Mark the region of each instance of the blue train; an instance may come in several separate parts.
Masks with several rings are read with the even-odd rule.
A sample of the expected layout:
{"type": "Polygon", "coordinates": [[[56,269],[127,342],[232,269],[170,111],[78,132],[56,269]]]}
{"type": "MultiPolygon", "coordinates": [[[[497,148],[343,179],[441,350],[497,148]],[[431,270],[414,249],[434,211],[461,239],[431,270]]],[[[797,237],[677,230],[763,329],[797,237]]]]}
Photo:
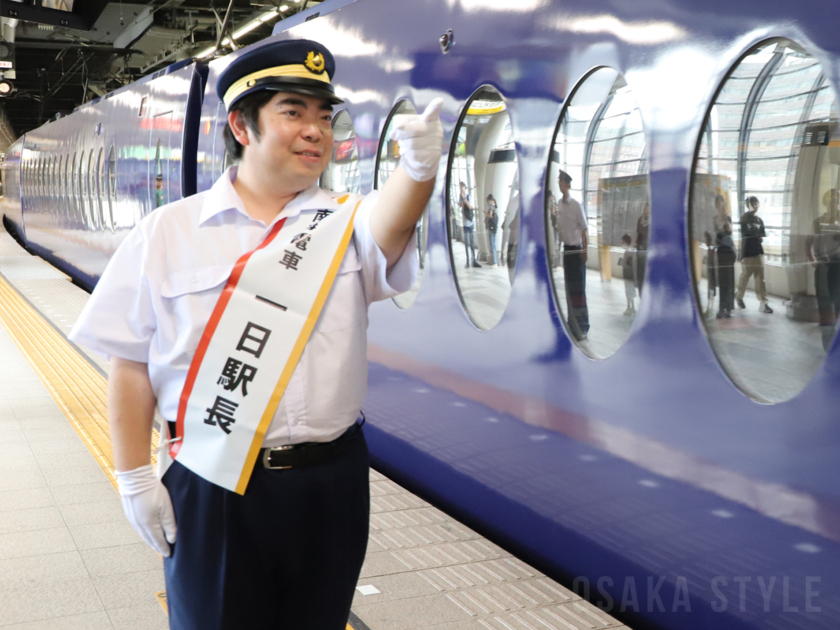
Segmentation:
{"type": "MultiPolygon", "coordinates": [[[[423,274],[412,291],[370,309],[368,435],[375,466],[637,629],[701,630],[837,628],[840,607],[840,351],[834,335],[840,300],[840,41],[836,36],[837,2],[769,3],[750,0],[611,2],[604,0],[427,0],[419,4],[378,0],[328,0],[320,6],[279,23],[272,37],[316,39],[337,56],[336,91],[346,102],[335,114],[335,146],[321,184],[334,190],[369,191],[386,180],[399,159],[399,145],[388,137],[393,113],[418,110],[441,95],[448,152],[441,163],[435,195],[417,231],[423,274]]],[[[221,69],[240,52],[208,62],[179,64],[97,100],[16,140],[3,162],[3,221],[25,244],[90,289],[127,230],[162,203],[208,188],[230,162],[220,136],[226,117],[213,87],[221,69]]]]}

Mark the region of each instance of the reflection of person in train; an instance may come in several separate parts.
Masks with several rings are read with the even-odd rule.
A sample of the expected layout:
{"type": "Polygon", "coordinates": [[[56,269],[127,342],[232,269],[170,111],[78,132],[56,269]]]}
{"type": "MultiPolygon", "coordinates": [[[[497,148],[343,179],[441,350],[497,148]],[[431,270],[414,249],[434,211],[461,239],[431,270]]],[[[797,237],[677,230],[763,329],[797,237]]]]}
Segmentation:
{"type": "Polygon", "coordinates": [[[826,212],[814,220],[813,227],[814,234],[806,240],[806,254],[814,266],[815,282],[819,314],[819,323],[823,332],[823,344],[826,350],[833,336],[834,328],[840,314],[840,189],[831,189],[824,194],[823,203],[826,207],[826,212]]]}
{"type": "Polygon", "coordinates": [[[548,191],[547,210],[552,230],[550,233],[548,242],[550,258],[550,264],[555,267],[560,265],[559,260],[559,234],[557,224],[557,201],[552,191],[548,191]]]}
{"type": "Polygon", "coordinates": [[[717,266],[717,274],[718,285],[720,289],[718,318],[729,318],[734,307],[734,268],[736,260],[735,246],[732,236],[732,224],[731,217],[727,214],[725,198],[721,195],[717,195],[715,202],[717,213],[713,220],[715,235],[715,255],[717,266]]]}
{"type": "Polygon", "coordinates": [[[637,221],[636,234],[636,256],[635,260],[636,264],[635,270],[636,278],[636,286],[641,296],[645,279],[647,253],[649,236],[650,222],[650,203],[646,202],[642,213],[637,221]]]}
{"type": "Polygon", "coordinates": [[[163,182],[162,175],[158,174],[155,179],[155,208],[161,207],[164,203],[163,182]]]}
{"type": "Polygon", "coordinates": [[[635,269],[637,261],[631,248],[632,238],[629,234],[624,234],[622,241],[625,251],[619,262],[623,269],[623,275],[627,304],[627,308],[622,315],[629,316],[636,313],[634,301],[636,293],[636,271],[635,269]]]}
{"type": "Polygon", "coordinates": [[[489,245],[491,253],[491,258],[493,266],[498,265],[496,245],[496,235],[498,227],[498,216],[496,200],[492,194],[488,194],[486,202],[487,206],[485,213],[485,225],[487,229],[489,245]]]}
{"type": "Polygon", "coordinates": [[[465,182],[460,182],[459,186],[460,190],[459,203],[462,216],[464,235],[464,242],[467,258],[465,267],[482,267],[476,260],[475,251],[474,220],[475,210],[471,202],[469,192],[468,194],[465,182]]]}
{"type": "Polygon", "coordinates": [[[507,250],[502,252],[503,258],[500,264],[507,265],[511,284],[513,283],[513,279],[516,263],[518,247],[520,220],[519,206],[518,177],[514,181],[512,188],[513,193],[507,205],[503,227],[504,232],[507,236],[507,250]]]}
{"type": "Polygon", "coordinates": [[[588,310],[585,291],[586,287],[585,273],[587,258],[588,235],[586,218],[579,203],[569,195],[572,178],[565,171],[559,171],[558,184],[562,197],[558,203],[557,220],[558,230],[563,249],[563,268],[568,310],[568,323],[575,337],[579,340],[586,340],[589,329],[588,310]]]}
{"type": "Polygon", "coordinates": [[[763,220],[756,214],[759,207],[759,200],[754,196],[749,196],[747,200],[747,210],[740,219],[741,235],[741,273],[736,301],[741,309],[747,308],[743,300],[749,279],[751,275],[755,277],[755,290],[760,303],[759,311],[769,314],[774,312],[768,304],[764,273],[762,240],[766,235],[763,220]]]}
{"type": "Polygon", "coordinates": [[[707,230],[704,234],[704,239],[707,249],[707,255],[704,261],[706,265],[707,281],[707,306],[705,315],[710,316],[713,311],[714,301],[717,291],[717,269],[716,254],[711,233],[707,230]]]}

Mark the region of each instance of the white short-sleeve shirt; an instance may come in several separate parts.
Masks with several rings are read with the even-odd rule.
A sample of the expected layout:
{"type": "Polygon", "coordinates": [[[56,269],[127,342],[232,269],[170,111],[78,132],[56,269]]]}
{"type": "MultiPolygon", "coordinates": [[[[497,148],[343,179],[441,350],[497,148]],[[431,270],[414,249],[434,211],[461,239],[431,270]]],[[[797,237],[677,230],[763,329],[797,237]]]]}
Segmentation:
{"type": "Polygon", "coordinates": [[[561,241],[566,245],[573,246],[581,246],[583,233],[587,230],[587,222],[583,211],[580,205],[575,199],[569,197],[566,199],[561,198],[558,204],[558,218],[557,223],[561,241]]]}
{"type": "MultiPolygon", "coordinates": [[[[250,217],[232,184],[236,176],[236,166],[229,168],[210,190],[164,206],[140,221],[116,251],[69,336],[75,342],[108,357],[114,356],[147,364],[160,415],[169,422],[176,419],[180,395],[199,340],[237,259],[258,246],[278,220],[303,213],[338,207],[335,201],[315,184],[298,194],[269,225],[250,217]]],[[[264,446],[333,440],[356,421],[367,391],[367,311],[369,304],[412,288],[418,268],[415,239],[411,238],[401,258],[390,267],[370,231],[370,213],[378,195],[375,191],[365,197],[355,216],[353,237],[328,298],[264,439],[264,446]]]]}

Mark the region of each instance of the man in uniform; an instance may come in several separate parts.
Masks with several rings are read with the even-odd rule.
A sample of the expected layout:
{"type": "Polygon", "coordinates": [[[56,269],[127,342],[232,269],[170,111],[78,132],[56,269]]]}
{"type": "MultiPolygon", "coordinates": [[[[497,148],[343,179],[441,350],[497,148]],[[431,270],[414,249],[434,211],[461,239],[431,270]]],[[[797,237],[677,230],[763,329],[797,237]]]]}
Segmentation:
{"type": "Polygon", "coordinates": [[[334,61],[329,51],[315,41],[279,41],[245,51],[222,72],[216,88],[228,111],[227,149],[239,159],[209,190],[158,209],[133,229],[113,257],[70,337],[110,358],[109,420],[118,484],[126,516],[144,540],[164,556],[171,629],[183,630],[290,628],[297,630],[344,630],[365,553],[369,514],[367,447],[357,419],[367,390],[366,335],[368,304],[410,289],[417,274],[413,230],[432,193],[444,135],[438,114],[442,100],[433,101],[423,115],[399,118],[392,137],[401,144],[401,164],[381,191],[362,198],[329,195],[317,185],[333,151],[332,106],[341,102],[333,92],[334,61]],[[167,423],[172,460],[161,481],[150,465],[150,443],[155,406],[167,423]]]}
{"type": "Polygon", "coordinates": [[[586,296],[586,281],[585,277],[587,257],[588,235],[586,219],[580,204],[570,196],[572,177],[562,170],[558,174],[558,184],[562,197],[558,203],[557,222],[559,237],[563,250],[564,279],[567,301],[569,326],[578,342],[587,339],[589,328],[588,310],[586,296]]]}

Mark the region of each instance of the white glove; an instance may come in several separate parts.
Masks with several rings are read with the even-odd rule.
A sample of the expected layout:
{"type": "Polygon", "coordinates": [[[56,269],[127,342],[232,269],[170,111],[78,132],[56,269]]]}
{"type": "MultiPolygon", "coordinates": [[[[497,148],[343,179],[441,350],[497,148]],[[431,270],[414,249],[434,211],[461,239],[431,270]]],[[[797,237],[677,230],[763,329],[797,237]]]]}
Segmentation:
{"type": "Polygon", "coordinates": [[[175,543],[177,530],[174,512],[168,491],[156,475],[151,464],[133,470],[124,472],[115,472],[124,513],[134,528],[139,533],[143,540],[163,556],[168,557],[172,554],[169,543],[175,543]]]}
{"type": "Polygon", "coordinates": [[[443,103],[443,98],[435,98],[428,106],[422,115],[398,115],[394,117],[391,139],[395,140],[399,143],[400,157],[400,165],[409,177],[418,182],[424,182],[433,179],[437,174],[442,152],[443,129],[439,116],[443,103]]]}

